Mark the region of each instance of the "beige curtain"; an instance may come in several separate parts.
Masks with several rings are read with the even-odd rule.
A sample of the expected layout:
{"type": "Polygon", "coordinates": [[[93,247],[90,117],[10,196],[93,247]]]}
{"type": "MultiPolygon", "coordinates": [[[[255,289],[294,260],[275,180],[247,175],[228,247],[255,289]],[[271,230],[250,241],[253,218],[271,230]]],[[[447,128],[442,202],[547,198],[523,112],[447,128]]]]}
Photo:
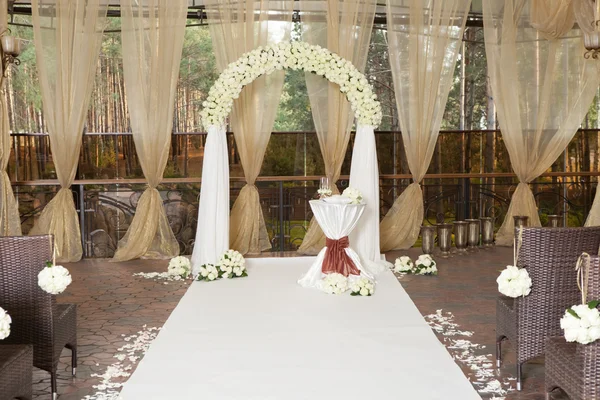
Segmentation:
{"type": "MultiPolygon", "coordinates": [[[[10,129],[8,115],[8,110],[6,104],[6,98],[3,92],[4,87],[0,87],[0,236],[21,236],[21,227],[17,203],[15,199],[9,177],[6,171],[8,165],[11,150],[10,145],[10,129]]],[[[7,0],[0,0],[0,31],[4,31],[8,27],[7,20],[7,0]]],[[[5,73],[0,67],[0,74],[5,73]]],[[[0,83],[5,81],[1,78],[0,83]]]]}
{"type": "MultiPolygon", "coordinates": [[[[243,89],[238,99],[234,101],[231,123],[246,182],[232,208],[230,218],[230,247],[244,254],[260,253],[271,248],[255,181],[260,172],[265,152],[272,130],[284,82],[284,71],[279,71],[268,75],[260,77],[243,89]]],[[[207,0],[205,6],[218,68],[222,72],[229,63],[236,61],[242,54],[258,47],[289,40],[292,24],[293,0],[207,0]]]]}
{"type": "MultiPolygon", "coordinates": [[[[594,28],[594,24],[596,16],[596,5],[594,0],[573,0],[573,7],[578,25],[583,32],[585,36],[594,37],[596,33],[594,28]]],[[[585,226],[600,226],[600,184],[598,184],[596,188],[596,195],[589,213],[585,222],[585,226]]]]}
{"type": "Polygon", "coordinates": [[[538,31],[531,22],[537,18],[530,14],[536,10],[528,0],[483,0],[485,39],[489,76],[504,142],[507,148],[513,168],[520,182],[513,195],[506,218],[497,235],[497,244],[502,245],[513,245],[514,215],[527,215],[531,226],[541,226],[534,196],[528,184],[548,169],[564,150],[576,132],[594,97],[600,80],[598,62],[584,60],[581,34],[579,30],[568,31],[564,36],[550,40],[546,39],[548,31],[559,32],[567,30],[559,17],[556,28],[546,27],[543,32],[538,31]]]}
{"type": "MultiPolygon", "coordinates": [[[[362,72],[364,72],[368,52],[377,0],[300,0],[300,6],[304,41],[326,48],[342,57],[351,61],[362,72]]],[[[345,94],[341,93],[338,86],[315,74],[306,73],[306,82],[316,131],[325,166],[325,172],[331,183],[335,183],[339,179],[349,140],[354,118],[350,105],[345,94]]],[[[298,253],[304,254],[317,254],[325,245],[325,236],[313,217],[298,253]]],[[[337,193],[338,189],[334,186],[333,190],[337,193]]]]}
{"type": "Polygon", "coordinates": [[[0,236],[21,236],[21,227],[19,214],[17,205],[12,188],[9,177],[6,171],[9,162],[10,152],[10,131],[7,108],[4,94],[0,92],[0,236]]]}
{"type": "Polygon", "coordinates": [[[120,240],[113,261],[124,261],[142,257],[147,258],[169,258],[179,255],[179,246],[170,226],[163,205],[162,197],[156,188],[162,180],[165,167],[168,160],[171,136],[175,90],[178,78],[187,16],[187,0],[121,0],[122,22],[122,37],[124,60],[124,78],[133,136],[137,152],[148,186],[140,198],[136,208],[136,212],[126,235],[120,240]]]}
{"type": "Polygon", "coordinates": [[[410,248],[417,240],[424,215],[423,195],[420,184],[429,166],[435,147],[448,96],[452,85],[453,76],[471,0],[446,0],[442,1],[426,0],[387,0],[387,13],[389,52],[399,119],[409,167],[414,181],[399,197],[381,223],[381,243],[382,251],[410,248]]]}
{"type": "Polygon", "coordinates": [[[80,260],[82,255],[81,237],[78,218],[70,188],[75,176],[78,162],[83,130],[96,70],[96,63],[106,19],[107,6],[103,0],[74,1],[66,0],[56,0],[51,3],[44,3],[39,0],[32,0],[32,19],[37,63],[44,115],[48,128],[53,162],[61,188],[56,195],[46,206],[30,232],[31,235],[42,234],[54,234],[58,262],[71,262],[80,260]]]}
{"type": "Polygon", "coordinates": [[[549,40],[561,38],[573,27],[575,20],[574,10],[572,6],[573,0],[531,0],[530,7],[530,18],[531,26],[537,30],[545,39],[549,40]]]}

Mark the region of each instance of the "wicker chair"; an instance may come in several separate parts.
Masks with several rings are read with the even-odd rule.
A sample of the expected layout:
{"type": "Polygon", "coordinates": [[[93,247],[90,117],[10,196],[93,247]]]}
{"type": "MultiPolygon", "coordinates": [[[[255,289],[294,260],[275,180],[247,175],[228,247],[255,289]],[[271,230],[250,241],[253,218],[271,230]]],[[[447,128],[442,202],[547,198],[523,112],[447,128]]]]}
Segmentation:
{"type": "MultiPolygon", "coordinates": [[[[577,285],[575,267],[578,257],[584,252],[597,256],[600,243],[600,227],[572,228],[526,228],[522,232],[522,240],[517,263],[521,267],[526,267],[533,282],[531,292],[527,297],[513,299],[501,295],[497,301],[496,311],[497,325],[496,355],[498,367],[501,363],[501,344],[504,339],[511,340],[516,350],[517,374],[517,391],[522,389],[522,365],[529,360],[544,354],[546,337],[560,335],[561,331],[559,322],[566,308],[577,303],[580,295],[577,285]]],[[[519,235],[516,230],[515,237],[519,235]]]]}
{"type": "Polygon", "coordinates": [[[31,345],[6,345],[0,344],[0,400],[14,400],[12,399],[28,400],[32,400],[32,374],[33,350],[31,345]]]}
{"type": "MultiPolygon", "coordinates": [[[[600,400],[600,341],[585,345],[574,343],[567,343],[563,337],[552,337],[547,339],[546,348],[545,376],[546,394],[546,399],[550,399],[550,392],[560,387],[568,395],[571,400],[600,400]]],[[[600,299],[600,257],[593,256],[590,261],[590,271],[588,285],[588,301],[600,299]]]]}
{"type": "Polygon", "coordinates": [[[57,368],[62,349],[66,347],[72,350],[72,372],[75,377],[77,362],[77,335],[76,306],[69,304],[57,304],[54,296],[45,292],[38,286],[37,275],[45,266],[45,262],[52,258],[52,236],[42,236],[18,237],[0,237],[0,302],[13,319],[10,336],[2,342],[13,344],[32,344],[34,348],[33,365],[51,373],[51,387],[53,398],[57,397],[57,368]]]}

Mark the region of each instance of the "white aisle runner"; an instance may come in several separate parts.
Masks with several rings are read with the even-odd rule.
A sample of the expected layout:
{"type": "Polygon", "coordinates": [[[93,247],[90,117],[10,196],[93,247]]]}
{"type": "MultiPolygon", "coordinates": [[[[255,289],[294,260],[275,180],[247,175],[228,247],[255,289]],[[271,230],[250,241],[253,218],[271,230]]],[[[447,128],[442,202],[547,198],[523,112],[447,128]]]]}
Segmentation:
{"type": "Polygon", "coordinates": [[[466,400],[481,399],[444,347],[437,339],[393,274],[387,271],[380,275],[375,295],[371,297],[336,296],[301,287],[296,282],[315,258],[300,258],[248,259],[249,278],[193,283],[169,318],[159,335],[122,391],[122,400],[176,399],[229,400],[296,400],[407,399],[411,400],[446,399],[466,400]]]}

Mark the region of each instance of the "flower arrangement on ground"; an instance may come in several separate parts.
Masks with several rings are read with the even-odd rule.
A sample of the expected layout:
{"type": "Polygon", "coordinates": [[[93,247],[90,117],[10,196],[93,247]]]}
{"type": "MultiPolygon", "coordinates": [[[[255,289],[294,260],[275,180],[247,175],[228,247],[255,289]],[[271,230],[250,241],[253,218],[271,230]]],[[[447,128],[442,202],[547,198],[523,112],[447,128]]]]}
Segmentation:
{"type": "Polygon", "coordinates": [[[505,270],[503,270],[497,279],[499,293],[512,298],[523,297],[527,295],[531,292],[532,281],[526,269],[510,265],[508,265],[505,270]]]}
{"type": "Polygon", "coordinates": [[[361,204],[363,200],[362,195],[360,191],[354,188],[350,187],[349,187],[343,191],[342,196],[349,198],[351,200],[351,204],[361,204]]]}
{"type": "Polygon", "coordinates": [[[375,285],[374,282],[367,278],[363,277],[352,283],[351,288],[351,296],[370,296],[374,293],[374,289],[375,285]]]}
{"type": "Polygon", "coordinates": [[[332,273],[325,276],[321,282],[320,286],[322,291],[329,294],[342,294],[348,290],[348,279],[344,275],[337,273],[332,273]]]}
{"type": "Polygon", "coordinates": [[[220,277],[225,278],[231,278],[244,277],[248,276],[247,271],[245,265],[245,260],[241,253],[237,251],[233,250],[229,250],[220,257],[218,264],[218,268],[220,272],[220,277]]]}
{"type": "Polygon", "coordinates": [[[196,278],[196,280],[201,281],[212,281],[216,280],[220,278],[220,274],[218,269],[216,265],[210,264],[203,264],[199,269],[198,274],[196,278]]]}
{"type": "Polygon", "coordinates": [[[227,279],[230,278],[247,277],[248,275],[245,263],[245,259],[240,252],[233,250],[229,250],[221,255],[216,265],[212,264],[205,264],[200,267],[196,280],[203,281],[212,281],[223,278],[227,279]]]}
{"type": "Polygon", "coordinates": [[[592,301],[586,304],[575,305],[565,311],[565,315],[560,319],[560,325],[564,332],[564,337],[567,342],[576,342],[582,344],[588,344],[600,339],[600,313],[597,307],[600,303],[600,301],[592,301]]]}
{"type": "Polygon", "coordinates": [[[12,321],[10,316],[4,309],[0,307],[0,340],[6,339],[10,334],[10,326],[12,321]]]}
{"type": "Polygon", "coordinates": [[[190,260],[186,257],[182,256],[178,256],[171,259],[168,265],[168,271],[169,275],[174,276],[179,276],[184,279],[188,278],[191,272],[191,264],[190,260]]]}
{"type": "Polygon", "coordinates": [[[53,264],[52,262],[48,261],[45,268],[38,274],[38,284],[42,290],[50,294],[55,295],[62,293],[72,282],[72,278],[68,270],[62,266],[53,264]]]}
{"type": "Polygon", "coordinates": [[[428,254],[421,254],[415,262],[415,266],[412,273],[419,275],[437,275],[438,272],[437,265],[432,256],[428,254]]]}
{"type": "Polygon", "coordinates": [[[238,98],[243,87],[249,84],[262,75],[267,75],[279,70],[287,69],[302,70],[323,76],[329,81],[339,86],[341,92],[346,94],[348,100],[359,124],[377,127],[382,120],[382,109],[366,77],[348,60],[344,59],[324,48],[304,42],[282,42],[278,44],[260,47],[242,55],[239,59],[228,65],[211,88],[207,98],[203,103],[203,109],[201,113],[204,127],[223,125],[233,106],[233,101],[238,98]]]}
{"type": "Polygon", "coordinates": [[[398,273],[404,273],[408,274],[412,273],[415,266],[413,261],[412,260],[409,256],[402,256],[398,258],[397,258],[394,264],[393,268],[393,272],[398,273]]]}

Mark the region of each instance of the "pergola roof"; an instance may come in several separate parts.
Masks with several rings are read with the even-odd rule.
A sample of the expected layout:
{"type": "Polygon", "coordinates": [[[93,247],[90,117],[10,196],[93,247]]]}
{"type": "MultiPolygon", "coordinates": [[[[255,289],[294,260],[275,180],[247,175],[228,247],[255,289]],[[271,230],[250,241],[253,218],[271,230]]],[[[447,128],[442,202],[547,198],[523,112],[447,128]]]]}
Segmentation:
{"type": "MultiPolygon", "coordinates": [[[[189,9],[188,12],[188,19],[193,19],[200,20],[202,23],[206,21],[206,15],[204,11],[206,0],[188,0],[189,9]]],[[[31,15],[31,0],[9,0],[9,13],[21,15],[31,15]]],[[[470,15],[467,21],[467,26],[482,26],[482,0],[473,0],[472,2],[470,15]]],[[[375,25],[386,25],[386,2],[382,0],[378,0],[378,5],[376,10],[375,21],[375,25]]],[[[109,12],[109,16],[116,17],[120,17],[120,0],[106,0],[111,6],[109,12]]],[[[295,10],[294,21],[301,21],[301,15],[298,4],[294,8],[295,10]]],[[[41,3],[48,4],[52,4],[55,0],[40,0],[41,3]]],[[[317,5],[322,0],[315,0],[315,11],[321,9],[317,5]]],[[[402,0],[403,4],[409,0],[402,0]]],[[[299,0],[294,1],[298,3],[299,0]]]]}

